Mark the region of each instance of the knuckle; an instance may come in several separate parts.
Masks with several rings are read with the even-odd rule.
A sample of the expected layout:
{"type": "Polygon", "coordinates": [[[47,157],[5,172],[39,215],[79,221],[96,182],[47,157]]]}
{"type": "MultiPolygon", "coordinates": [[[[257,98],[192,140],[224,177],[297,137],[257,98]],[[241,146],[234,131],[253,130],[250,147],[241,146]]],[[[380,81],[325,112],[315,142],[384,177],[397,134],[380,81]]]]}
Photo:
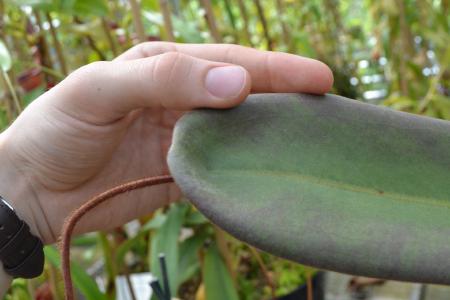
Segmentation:
{"type": "Polygon", "coordinates": [[[164,83],[168,83],[173,80],[177,73],[176,70],[180,66],[180,62],[183,61],[184,55],[177,52],[166,52],[166,53],[156,56],[156,60],[153,65],[153,71],[152,69],[153,76],[151,77],[160,82],[164,83]]]}
{"type": "Polygon", "coordinates": [[[151,72],[150,76],[145,76],[151,78],[154,87],[157,87],[152,91],[158,94],[158,98],[162,107],[174,107],[179,98],[180,94],[183,94],[186,89],[187,83],[190,79],[185,74],[187,69],[191,68],[192,60],[186,55],[176,52],[168,52],[163,54],[153,57],[153,62],[149,71],[147,68],[146,72],[151,72]]]}
{"type": "Polygon", "coordinates": [[[243,46],[235,44],[223,44],[225,56],[225,60],[229,63],[234,64],[236,61],[236,57],[239,57],[239,54],[246,50],[248,48],[243,46]]]}
{"type": "Polygon", "coordinates": [[[154,56],[166,53],[167,52],[172,52],[176,51],[176,44],[171,42],[156,41],[154,42],[145,42],[134,46],[137,50],[137,51],[141,53],[143,57],[154,56]]]}
{"type": "Polygon", "coordinates": [[[175,61],[179,60],[179,59],[184,55],[178,52],[176,52],[170,51],[172,52],[167,52],[160,55],[160,62],[164,63],[171,64],[175,61]]]}

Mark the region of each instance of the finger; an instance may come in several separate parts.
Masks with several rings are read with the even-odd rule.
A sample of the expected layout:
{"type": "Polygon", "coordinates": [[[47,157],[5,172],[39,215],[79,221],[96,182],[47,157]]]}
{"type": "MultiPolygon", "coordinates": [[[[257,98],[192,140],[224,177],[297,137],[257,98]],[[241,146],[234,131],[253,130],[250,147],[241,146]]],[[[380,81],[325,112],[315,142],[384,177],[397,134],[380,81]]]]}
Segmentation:
{"type": "Polygon", "coordinates": [[[161,55],[129,61],[97,62],[86,66],[74,72],[51,92],[60,94],[48,99],[61,110],[90,122],[102,124],[119,119],[131,111],[139,108],[160,107],[178,110],[186,110],[199,107],[226,108],[236,105],[244,100],[250,91],[250,77],[245,69],[241,67],[223,63],[209,61],[174,52],[169,52],[161,55]]]}
{"type": "Polygon", "coordinates": [[[333,76],[331,70],[323,63],[319,61],[287,53],[263,51],[236,45],[226,44],[180,44],[164,42],[150,42],[137,45],[115,59],[118,60],[129,60],[142,58],[169,52],[177,52],[204,59],[239,65],[243,66],[250,73],[252,82],[252,87],[251,91],[256,93],[263,92],[298,92],[317,93],[321,94],[327,92],[331,89],[333,82],[333,76]]]}

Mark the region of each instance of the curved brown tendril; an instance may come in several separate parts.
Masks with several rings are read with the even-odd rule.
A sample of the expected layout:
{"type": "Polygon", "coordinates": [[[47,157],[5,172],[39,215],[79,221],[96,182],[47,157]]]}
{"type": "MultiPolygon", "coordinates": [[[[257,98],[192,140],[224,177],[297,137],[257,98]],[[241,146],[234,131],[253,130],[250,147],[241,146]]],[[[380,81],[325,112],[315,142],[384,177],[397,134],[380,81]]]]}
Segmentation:
{"type": "Polygon", "coordinates": [[[140,188],[173,182],[173,178],[169,175],[164,175],[162,176],[158,176],[145,178],[133,181],[117,186],[94,197],[77,209],[66,219],[61,236],[61,262],[65,292],[65,300],[74,300],[72,277],[71,279],[70,258],[70,244],[73,230],[79,220],[89,211],[105,201],[117,195],[140,188]]]}

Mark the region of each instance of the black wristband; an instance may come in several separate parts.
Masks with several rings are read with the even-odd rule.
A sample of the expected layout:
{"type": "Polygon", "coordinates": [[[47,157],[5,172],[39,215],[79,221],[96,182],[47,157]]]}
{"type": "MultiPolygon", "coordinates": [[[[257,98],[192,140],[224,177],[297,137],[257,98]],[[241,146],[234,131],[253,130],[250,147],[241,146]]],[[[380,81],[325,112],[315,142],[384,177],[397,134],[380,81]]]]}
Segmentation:
{"type": "Polygon", "coordinates": [[[38,276],[43,273],[44,261],[43,244],[41,240],[30,232],[29,227],[26,223],[17,216],[12,207],[8,204],[4,198],[0,196],[0,260],[3,264],[4,269],[6,273],[14,277],[29,278],[33,278],[38,276]]]}

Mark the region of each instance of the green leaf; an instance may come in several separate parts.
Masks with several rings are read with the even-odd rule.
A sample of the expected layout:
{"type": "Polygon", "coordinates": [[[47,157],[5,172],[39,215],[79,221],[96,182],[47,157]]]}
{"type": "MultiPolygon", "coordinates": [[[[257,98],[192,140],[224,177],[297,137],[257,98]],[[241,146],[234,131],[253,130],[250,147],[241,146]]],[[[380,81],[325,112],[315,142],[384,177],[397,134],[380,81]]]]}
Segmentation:
{"type": "Polygon", "coordinates": [[[160,228],[165,222],[168,216],[160,213],[156,213],[154,217],[152,218],[146,223],[141,227],[140,231],[146,231],[160,228]]]}
{"type": "Polygon", "coordinates": [[[142,13],[143,17],[146,18],[149,22],[154,23],[154,24],[159,26],[163,26],[163,19],[162,14],[158,12],[149,11],[145,11],[143,12],[142,13]]]}
{"type": "Polygon", "coordinates": [[[179,37],[183,40],[181,41],[192,43],[204,43],[205,41],[204,37],[202,35],[201,31],[197,27],[195,23],[184,20],[174,15],[175,16],[172,16],[173,25],[175,30],[179,35],[179,37]]]}
{"type": "Polygon", "coordinates": [[[107,14],[108,10],[107,2],[104,0],[13,0],[12,3],[18,6],[29,6],[45,11],[53,11],[68,14],[73,14],[85,16],[103,16],[107,14]]]}
{"type": "Polygon", "coordinates": [[[179,270],[178,281],[179,285],[188,280],[197,273],[200,267],[198,252],[201,247],[207,238],[207,234],[196,234],[186,240],[180,245],[180,249],[179,270]]]}
{"type": "Polygon", "coordinates": [[[34,89],[28,93],[24,95],[23,96],[23,101],[25,104],[25,106],[29,105],[29,104],[40,96],[45,93],[46,89],[47,88],[43,85],[40,86],[34,89]]]}
{"type": "Polygon", "coordinates": [[[203,272],[203,280],[205,288],[206,299],[223,300],[239,300],[238,295],[236,290],[233,285],[231,277],[221,256],[215,244],[212,244],[206,252],[204,261],[203,272]]]}
{"type": "MultiPolygon", "coordinates": [[[[98,287],[94,279],[80,266],[74,262],[71,262],[71,268],[74,285],[84,296],[88,300],[93,300],[97,299],[102,300],[107,300],[106,295],[101,292],[98,287]]],[[[60,268],[60,256],[58,252],[55,247],[51,246],[45,246],[44,249],[45,256],[48,261],[53,265],[58,268],[60,268]]]]}
{"type": "Polygon", "coordinates": [[[372,277],[446,284],[450,284],[450,212],[450,122],[399,112],[333,95],[319,96],[296,94],[267,94],[250,96],[245,103],[236,108],[227,110],[199,110],[184,115],[177,123],[168,160],[171,173],[186,196],[212,221],[238,238],[273,254],[319,268],[372,277]]]}
{"type": "Polygon", "coordinates": [[[40,8],[42,9],[51,8],[55,6],[55,1],[58,1],[56,0],[10,0],[6,2],[10,2],[15,5],[20,6],[30,6],[34,8],[40,8]]]}
{"type": "Polygon", "coordinates": [[[153,218],[152,218],[146,223],[142,226],[136,236],[128,239],[123,243],[116,249],[116,262],[119,267],[124,263],[125,259],[125,255],[132,249],[139,245],[143,240],[144,236],[146,236],[150,230],[158,229],[166,222],[167,216],[160,213],[156,213],[153,218]]]}
{"type": "Polygon", "coordinates": [[[433,97],[432,102],[440,111],[440,113],[443,119],[450,120],[450,98],[437,94],[436,93],[433,97]]]}
{"type": "Polygon", "coordinates": [[[72,10],[77,0],[60,0],[60,7],[62,11],[69,12],[69,14],[72,10]]]}
{"type": "Polygon", "coordinates": [[[28,300],[32,298],[29,293],[27,285],[27,279],[17,278],[11,282],[11,286],[8,292],[4,297],[4,300],[10,300],[8,299],[17,300],[28,300]]]}
{"type": "Polygon", "coordinates": [[[2,40],[0,40],[0,66],[3,72],[7,72],[11,69],[12,63],[11,57],[9,52],[6,46],[2,40]]]}
{"type": "Polygon", "coordinates": [[[92,247],[96,245],[98,241],[98,237],[96,235],[92,234],[88,233],[90,234],[85,234],[74,237],[71,242],[72,246],[79,247],[92,247]]]}
{"type": "Polygon", "coordinates": [[[73,5],[73,10],[75,14],[86,16],[84,15],[95,16],[105,16],[108,12],[108,8],[107,4],[105,0],[76,0],[74,4],[73,5]]]}
{"type": "Polygon", "coordinates": [[[120,245],[116,250],[115,259],[117,267],[120,268],[124,265],[125,261],[125,257],[128,252],[141,242],[144,237],[147,233],[144,231],[140,231],[137,235],[132,238],[127,239],[126,241],[121,244],[120,245]]]}
{"type": "Polygon", "coordinates": [[[187,215],[185,222],[185,225],[189,225],[190,226],[195,225],[199,225],[203,224],[208,223],[208,221],[204,215],[198,211],[193,211],[187,215]]]}
{"type": "Polygon", "coordinates": [[[159,10],[159,4],[158,0],[142,0],[141,3],[141,9],[144,10],[159,10]]]}
{"type": "Polygon", "coordinates": [[[177,204],[172,204],[167,213],[167,217],[164,223],[155,233],[152,238],[151,243],[150,263],[151,271],[154,275],[160,279],[162,279],[159,263],[159,254],[164,252],[166,258],[168,273],[170,284],[171,294],[175,296],[178,286],[178,276],[179,268],[178,270],[179,252],[179,237],[183,222],[188,209],[189,209],[189,204],[185,203],[175,203],[177,204]]]}
{"type": "Polygon", "coordinates": [[[67,0],[7,0],[7,2],[9,2],[14,5],[21,7],[22,6],[30,6],[34,9],[45,12],[62,12],[62,10],[64,2],[69,1],[67,0]]]}

